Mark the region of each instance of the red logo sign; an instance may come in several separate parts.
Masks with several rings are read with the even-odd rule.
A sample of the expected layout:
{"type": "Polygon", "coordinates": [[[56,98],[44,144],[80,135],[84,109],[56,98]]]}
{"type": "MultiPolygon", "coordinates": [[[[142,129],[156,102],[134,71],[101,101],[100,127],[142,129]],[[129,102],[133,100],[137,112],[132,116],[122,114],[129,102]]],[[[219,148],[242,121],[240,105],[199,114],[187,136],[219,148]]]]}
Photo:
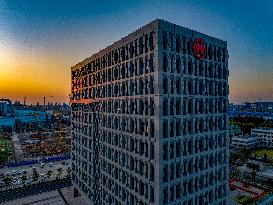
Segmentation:
{"type": "Polygon", "coordinates": [[[204,40],[200,38],[196,38],[193,43],[193,46],[195,57],[199,59],[203,59],[206,55],[206,48],[204,42],[204,40]]]}

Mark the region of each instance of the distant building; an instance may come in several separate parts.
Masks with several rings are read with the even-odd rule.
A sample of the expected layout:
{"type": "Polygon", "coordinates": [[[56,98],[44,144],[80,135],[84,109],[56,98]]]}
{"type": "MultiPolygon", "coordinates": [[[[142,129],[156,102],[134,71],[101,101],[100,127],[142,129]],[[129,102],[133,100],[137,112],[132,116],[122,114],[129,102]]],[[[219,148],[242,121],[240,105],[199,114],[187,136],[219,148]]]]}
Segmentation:
{"type": "Polygon", "coordinates": [[[273,128],[262,127],[259,127],[251,129],[251,133],[252,135],[256,135],[260,137],[262,141],[260,142],[262,142],[262,146],[267,147],[273,147],[273,128]]]}
{"type": "Polygon", "coordinates": [[[0,99],[0,116],[5,117],[9,117],[14,116],[14,110],[11,100],[7,99],[0,99]]]}
{"type": "Polygon", "coordinates": [[[243,148],[243,147],[251,149],[259,148],[260,147],[273,148],[273,128],[261,127],[257,128],[255,128],[251,129],[251,135],[246,135],[232,136],[231,139],[231,147],[236,148],[243,148]]]}
{"type": "Polygon", "coordinates": [[[245,102],[243,107],[245,107],[243,108],[247,110],[260,111],[266,112],[269,111],[273,111],[273,102],[245,102]]]}
{"type": "Polygon", "coordinates": [[[247,135],[249,134],[245,135],[233,136],[231,139],[231,147],[234,148],[241,148],[254,149],[261,146],[261,143],[262,139],[256,135],[247,135]]]}
{"type": "Polygon", "coordinates": [[[8,110],[8,103],[6,101],[2,101],[1,103],[0,101],[0,114],[1,116],[5,116],[7,114],[8,110]]]}

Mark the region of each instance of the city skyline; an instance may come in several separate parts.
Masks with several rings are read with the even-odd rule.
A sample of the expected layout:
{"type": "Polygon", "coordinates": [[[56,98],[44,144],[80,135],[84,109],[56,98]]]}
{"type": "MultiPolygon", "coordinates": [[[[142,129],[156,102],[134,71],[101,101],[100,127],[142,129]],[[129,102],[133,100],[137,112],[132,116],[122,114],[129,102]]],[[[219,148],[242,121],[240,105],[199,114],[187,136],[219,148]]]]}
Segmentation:
{"type": "Polygon", "coordinates": [[[227,41],[229,53],[230,83],[230,102],[241,103],[245,101],[273,101],[273,71],[272,62],[273,28],[267,21],[273,18],[273,2],[264,0],[259,3],[253,0],[251,3],[232,1],[221,2],[213,1],[204,2],[200,1],[175,1],[168,3],[161,1],[143,1],[135,2],[131,1],[123,2],[112,1],[102,4],[91,1],[82,1],[78,3],[74,1],[22,1],[0,1],[0,8],[0,93],[1,97],[6,97],[23,102],[23,98],[27,97],[27,104],[43,103],[43,96],[47,98],[46,102],[68,102],[70,90],[70,67],[89,55],[94,54],[108,45],[114,43],[123,36],[127,36],[133,30],[157,18],[164,19],[183,26],[197,30],[227,41]]]}

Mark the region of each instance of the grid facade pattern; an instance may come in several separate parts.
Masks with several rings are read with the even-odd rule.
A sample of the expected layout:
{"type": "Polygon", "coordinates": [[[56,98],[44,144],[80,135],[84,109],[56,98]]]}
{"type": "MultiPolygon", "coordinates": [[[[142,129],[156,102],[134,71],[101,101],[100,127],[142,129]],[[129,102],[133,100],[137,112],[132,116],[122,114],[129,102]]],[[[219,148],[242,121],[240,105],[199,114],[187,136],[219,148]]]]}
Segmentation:
{"type": "MultiPolygon", "coordinates": [[[[72,68],[72,101],[88,99],[100,100],[100,170],[101,204],[130,204],[134,205],[165,204],[199,205],[208,204],[226,204],[228,167],[227,116],[228,94],[228,81],[227,47],[226,42],[161,20],[156,20],[73,67],[72,68]],[[202,37],[205,41],[207,55],[201,61],[194,56],[192,45],[193,39],[202,37]]],[[[72,180],[75,187],[91,199],[93,193],[91,188],[94,181],[92,170],[93,153],[92,148],[93,139],[92,132],[94,119],[91,111],[74,106],[72,110],[72,180]]]]}
{"type": "Polygon", "coordinates": [[[255,127],[257,128],[252,128],[251,130],[251,134],[253,135],[257,135],[259,138],[261,143],[260,144],[261,147],[273,147],[273,128],[261,127],[255,127]]]}

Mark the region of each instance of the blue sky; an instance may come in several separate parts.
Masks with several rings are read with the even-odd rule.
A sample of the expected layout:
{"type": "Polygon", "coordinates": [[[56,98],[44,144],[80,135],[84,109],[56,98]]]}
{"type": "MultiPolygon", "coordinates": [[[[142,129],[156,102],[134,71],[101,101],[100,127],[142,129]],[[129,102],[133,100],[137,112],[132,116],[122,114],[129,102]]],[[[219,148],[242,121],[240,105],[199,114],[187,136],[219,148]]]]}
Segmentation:
{"type": "MultiPolygon", "coordinates": [[[[238,103],[246,101],[273,100],[273,1],[267,0],[253,1],[255,0],[229,1],[200,1],[196,0],[192,1],[112,1],[36,0],[12,1],[0,0],[0,76],[0,92],[13,99],[17,97],[22,98],[24,94],[30,96],[30,101],[42,101],[42,95],[51,95],[56,96],[56,100],[63,101],[67,98],[70,87],[69,67],[130,33],[140,27],[157,18],[163,19],[228,41],[230,77],[230,101],[238,103]],[[7,86],[1,86],[1,80],[8,79],[16,72],[18,79],[27,77],[31,73],[39,71],[34,78],[37,85],[44,84],[35,92],[30,92],[19,90],[14,86],[11,91],[7,91],[7,86]],[[50,83],[54,88],[48,88],[45,82],[50,83]]],[[[21,86],[27,86],[22,79],[21,86]]]]}

